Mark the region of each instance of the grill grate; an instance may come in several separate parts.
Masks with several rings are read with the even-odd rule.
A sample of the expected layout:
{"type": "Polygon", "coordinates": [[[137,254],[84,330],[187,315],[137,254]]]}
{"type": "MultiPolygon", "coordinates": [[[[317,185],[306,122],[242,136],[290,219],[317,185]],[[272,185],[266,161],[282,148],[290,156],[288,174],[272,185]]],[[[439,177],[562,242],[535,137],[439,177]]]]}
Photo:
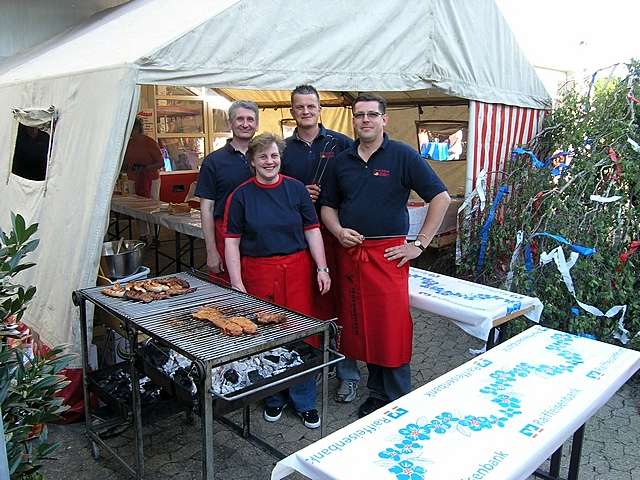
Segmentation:
{"type": "Polygon", "coordinates": [[[172,277],[177,277],[187,281],[191,286],[198,289],[194,292],[148,303],[138,302],[121,298],[108,297],[100,292],[107,286],[99,286],[81,290],[80,293],[93,303],[102,307],[117,315],[129,320],[147,316],[190,307],[196,305],[201,305],[209,302],[212,296],[232,296],[235,291],[203,280],[185,272],[173,274],[149,279],[150,280],[172,277]]]}
{"type": "Polygon", "coordinates": [[[325,322],[305,316],[232,289],[207,282],[187,273],[179,273],[175,275],[189,282],[190,286],[199,288],[196,292],[164,300],[155,301],[147,304],[106,296],[101,293],[102,287],[93,287],[79,292],[90,301],[131,322],[138,329],[164,342],[171,348],[190,358],[204,362],[212,362],[217,365],[255,354],[324,331],[328,326],[325,322]],[[258,312],[285,313],[288,319],[283,323],[275,325],[258,325],[258,334],[233,337],[222,334],[220,330],[209,322],[192,318],[191,314],[203,305],[214,306],[227,315],[239,315],[254,320],[258,312]]]}

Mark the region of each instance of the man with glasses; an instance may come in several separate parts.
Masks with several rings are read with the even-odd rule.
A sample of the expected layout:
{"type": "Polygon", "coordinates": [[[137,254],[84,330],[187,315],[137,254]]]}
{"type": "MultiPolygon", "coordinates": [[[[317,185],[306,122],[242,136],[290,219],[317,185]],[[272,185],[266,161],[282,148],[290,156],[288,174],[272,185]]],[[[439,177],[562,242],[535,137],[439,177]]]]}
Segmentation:
{"type": "Polygon", "coordinates": [[[359,407],[359,416],[363,417],[411,391],[410,363],[412,350],[413,325],[409,309],[408,278],[409,261],[420,255],[429,244],[439,228],[450,201],[446,187],[419,154],[408,145],[389,139],[383,128],[387,125],[386,102],[382,97],[366,93],[358,96],[353,103],[353,126],[358,138],[354,145],[339,155],[327,171],[320,199],[322,221],[342,246],[336,250],[340,291],[341,351],[348,357],[367,362],[369,398],[359,407]],[[406,204],[411,190],[416,191],[429,205],[427,215],[415,241],[406,242],[409,220],[406,204]]]}
{"type": "MultiPolygon", "coordinates": [[[[344,134],[327,129],[320,123],[321,105],[318,91],[312,85],[299,85],[291,93],[291,107],[290,112],[296,123],[294,134],[285,140],[285,150],[282,159],[282,173],[298,180],[305,184],[319,216],[319,205],[315,203],[320,193],[328,165],[333,162],[337,154],[352,146],[353,141],[344,134]]],[[[334,398],[337,402],[348,403],[355,399],[360,375],[355,361],[345,360],[336,366],[336,374],[340,382],[334,398]]],[[[321,296],[315,289],[314,316],[320,319],[327,320],[336,318],[337,312],[335,288],[321,296]]],[[[335,268],[335,238],[323,228],[322,232],[329,271],[335,268]]]]}
{"type": "Polygon", "coordinates": [[[207,254],[207,266],[211,280],[229,284],[229,278],[225,270],[224,259],[224,240],[222,223],[226,199],[237,186],[253,176],[248,162],[245,156],[249,142],[253,137],[258,127],[259,113],[258,105],[253,102],[240,100],[232,103],[228,109],[229,126],[232,132],[232,138],[228,140],[225,146],[209,154],[204,160],[199,173],[195,193],[201,200],[201,219],[207,254]]]}

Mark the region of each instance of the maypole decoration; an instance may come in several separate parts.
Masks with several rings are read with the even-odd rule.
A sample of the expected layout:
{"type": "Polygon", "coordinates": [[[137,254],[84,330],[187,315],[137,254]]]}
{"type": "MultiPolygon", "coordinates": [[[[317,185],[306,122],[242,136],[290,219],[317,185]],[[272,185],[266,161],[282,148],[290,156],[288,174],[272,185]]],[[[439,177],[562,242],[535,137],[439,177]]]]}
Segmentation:
{"type": "Polygon", "coordinates": [[[581,90],[575,87],[567,89],[553,112],[546,117],[543,130],[532,142],[514,149],[502,175],[500,187],[483,192],[491,209],[464,207],[460,213],[465,222],[460,230],[459,275],[474,281],[539,297],[545,305],[542,323],[550,327],[640,349],[640,346],[640,172],[640,62],[633,60],[627,66],[627,78],[600,78],[594,74],[588,87],[581,90]],[[493,222],[497,216],[503,221],[493,222]]]}

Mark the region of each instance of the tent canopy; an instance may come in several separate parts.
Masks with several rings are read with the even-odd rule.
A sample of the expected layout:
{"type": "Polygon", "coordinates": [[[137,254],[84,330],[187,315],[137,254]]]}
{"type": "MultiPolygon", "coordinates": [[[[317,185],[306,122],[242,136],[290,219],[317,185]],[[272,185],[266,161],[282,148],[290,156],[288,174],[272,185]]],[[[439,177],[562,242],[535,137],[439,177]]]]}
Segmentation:
{"type": "Polygon", "coordinates": [[[38,267],[20,273],[19,281],[37,286],[38,292],[23,319],[49,344],[69,343],[79,350],[78,309],[71,303],[71,291],[95,284],[103,238],[107,227],[110,201],[134,118],[138,110],[141,83],[215,87],[232,97],[254,97],[261,105],[287,105],[290,88],[309,82],[324,93],[327,104],[344,105],[360,91],[381,91],[396,105],[456,103],[472,100],[539,109],[550,107],[550,98],[520,50],[493,0],[388,0],[381,2],[346,0],[136,0],[101,13],[21,55],[0,63],[0,159],[0,227],[7,229],[11,211],[21,213],[29,223],[39,222],[40,247],[31,258],[38,267]],[[47,108],[51,105],[59,112],[45,182],[28,180],[11,173],[17,126],[10,109],[47,108]]]}
{"type": "Polygon", "coordinates": [[[128,65],[138,70],[137,83],[186,85],[258,90],[289,90],[297,84],[312,83],[320,90],[341,92],[343,102],[359,91],[404,92],[394,94],[405,103],[437,103],[452,97],[535,108],[550,108],[550,99],[534,70],[522,54],[513,35],[493,0],[425,0],[418,2],[399,0],[372,3],[365,0],[329,0],[310,3],[303,0],[193,0],[189,2],[174,0],[139,0],[110,9],[0,66],[0,84],[54,77],[95,70],[107,70],[128,65]]]}

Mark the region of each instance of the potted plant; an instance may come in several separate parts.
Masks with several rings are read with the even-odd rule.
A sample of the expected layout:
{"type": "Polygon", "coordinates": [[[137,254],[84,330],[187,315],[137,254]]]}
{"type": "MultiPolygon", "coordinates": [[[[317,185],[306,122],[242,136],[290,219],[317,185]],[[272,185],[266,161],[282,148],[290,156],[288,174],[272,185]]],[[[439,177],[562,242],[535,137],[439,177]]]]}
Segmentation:
{"type": "Polygon", "coordinates": [[[41,355],[33,355],[29,342],[25,342],[20,321],[30,300],[34,297],[37,289],[33,286],[26,287],[13,281],[18,273],[34,266],[36,264],[22,262],[26,256],[38,247],[38,239],[31,239],[37,229],[37,223],[27,227],[23,216],[12,214],[12,230],[7,234],[0,229],[0,409],[2,416],[9,474],[12,480],[33,480],[43,478],[39,472],[42,463],[59,445],[46,442],[47,431],[46,424],[58,420],[67,407],[62,404],[63,399],[55,395],[69,383],[64,376],[59,374],[70,362],[73,356],[63,353],[65,347],[56,347],[41,355]]]}

